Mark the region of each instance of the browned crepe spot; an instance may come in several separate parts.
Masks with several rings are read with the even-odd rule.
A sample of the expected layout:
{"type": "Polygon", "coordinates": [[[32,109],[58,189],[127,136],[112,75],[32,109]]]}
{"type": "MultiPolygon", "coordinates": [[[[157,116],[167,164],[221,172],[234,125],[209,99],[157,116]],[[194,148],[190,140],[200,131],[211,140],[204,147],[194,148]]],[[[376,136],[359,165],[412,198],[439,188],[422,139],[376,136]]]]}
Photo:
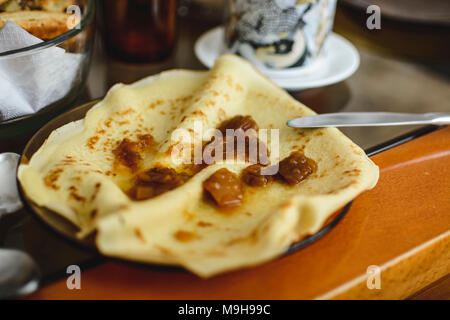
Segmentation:
{"type": "Polygon", "coordinates": [[[188,231],[182,230],[178,230],[174,235],[175,239],[181,242],[188,242],[192,241],[197,238],[197,235],[195,233],[188,231]]]}

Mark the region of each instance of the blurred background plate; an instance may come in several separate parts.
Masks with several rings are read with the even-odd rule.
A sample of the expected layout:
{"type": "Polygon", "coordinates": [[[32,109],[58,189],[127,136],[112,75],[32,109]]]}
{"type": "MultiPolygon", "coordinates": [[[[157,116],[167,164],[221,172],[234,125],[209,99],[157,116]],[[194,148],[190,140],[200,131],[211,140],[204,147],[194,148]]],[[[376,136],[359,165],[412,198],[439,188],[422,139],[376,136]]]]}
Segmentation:
{"type": "MultiPolygon", "coordinates": [[[[323,52],[316,62],[309,66],[302,68],[295,68],[283,70],[261,70],[261,72],[273,80],[276,84],[285,89],[294,91],[320,87],[330,85],[344,80],[351,76],[358,68],[360,63],[360,58],[357,49],[347,40],[343,37],[335,33],[331,33],[324,44],[323,52]]],[[[194,49],[197,57],[205,66],[209,68],[213,66],[217,57],[226,52],[224,45],[224,28],[220,26],[210,30],[205,33],[196,41],[194,49]]]]}

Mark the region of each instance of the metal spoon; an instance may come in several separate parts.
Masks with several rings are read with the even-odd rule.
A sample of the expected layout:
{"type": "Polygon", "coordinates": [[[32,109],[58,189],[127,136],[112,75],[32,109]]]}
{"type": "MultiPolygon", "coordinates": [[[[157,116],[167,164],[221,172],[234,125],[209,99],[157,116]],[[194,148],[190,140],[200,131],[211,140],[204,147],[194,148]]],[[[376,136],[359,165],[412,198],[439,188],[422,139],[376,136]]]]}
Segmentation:
{"type": "Polygon", "coordinates": [[[428,113],[422,114],[402,113],[380,112],[344,112],[340,113],[331,113],[311,116],[298,118],[287,121],[287,125],[291,127],[304,128],[327,127],[347,127],[370,126],[386,126],[409,125],[437,125],[450,124],[450,113],[428,113]]]}
{"type": "Polygon", "coordinates": [[[23,206],[18,193],[16,174],[17,168],[19,162],[20,156],[15,153],[1,153],[0,158],[0,218],[6,214],[15,212],[22,208],[23,206]]]}
{"type": "Polygon", "coordinates": [[[31,257],[26,252],[9,249],[0,249],[0,299],[6,299],[21,296],[32,293],[38,288],[40,276],[40,273],[37,265],[31,257]]]}
{"type": "MultiPolygon", "coordinates": [[[[0,249],[0,299],[10,298],[28,294],[36,290],[38,286],[40,278],[40,273],[37,265],[30,255],[22,251],[10,249],[0,249]]],[[[17,187],[16,172],[20,156],[14,153],[2,153],[0,157],[0,219],[4,214],[12,213],[22,208],[22,203],[21,203],[17,187]]]]}

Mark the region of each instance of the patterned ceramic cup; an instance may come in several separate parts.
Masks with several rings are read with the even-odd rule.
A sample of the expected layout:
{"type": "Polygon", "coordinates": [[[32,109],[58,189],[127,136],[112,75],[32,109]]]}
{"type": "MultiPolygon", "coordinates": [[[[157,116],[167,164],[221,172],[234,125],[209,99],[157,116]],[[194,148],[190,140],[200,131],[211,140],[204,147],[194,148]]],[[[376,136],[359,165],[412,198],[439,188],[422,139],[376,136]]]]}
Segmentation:
{"type": "Polygon", "coordinates": [[[230,52],[241,55],[258,67],[274,70],[301,67],[310,65],[320,54],[324,41],[332,29],[336,4],[336,0],[228,0],[229,18],[226,30],[226,44],[230,52]]]}

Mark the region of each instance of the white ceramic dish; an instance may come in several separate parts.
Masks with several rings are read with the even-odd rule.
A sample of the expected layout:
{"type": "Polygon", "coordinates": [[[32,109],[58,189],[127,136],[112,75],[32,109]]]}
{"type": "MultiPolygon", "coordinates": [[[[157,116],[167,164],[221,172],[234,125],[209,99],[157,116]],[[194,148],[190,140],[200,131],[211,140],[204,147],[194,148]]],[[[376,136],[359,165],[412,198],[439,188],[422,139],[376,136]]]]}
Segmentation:
{"type": "MultiPolygon", "coordinates": [[[[270,78],[281,87],[293,91],[330,85],[344,80],[351,76],[359,67],[360,59],[357,49],[346,39],[334,33],[331,33],[325,43],[322,53],[313,64],[306,67],[293,68],[286,70],[278,70],[260,69],[260,71],[270,78]]],[[[216,58],[222,54],[227,52],[224,42],[224,28],[220,26],[205,32],[197,41],[195,45],[195,53],[198,59],[207,67],[212,67],[216,58]]]]}

